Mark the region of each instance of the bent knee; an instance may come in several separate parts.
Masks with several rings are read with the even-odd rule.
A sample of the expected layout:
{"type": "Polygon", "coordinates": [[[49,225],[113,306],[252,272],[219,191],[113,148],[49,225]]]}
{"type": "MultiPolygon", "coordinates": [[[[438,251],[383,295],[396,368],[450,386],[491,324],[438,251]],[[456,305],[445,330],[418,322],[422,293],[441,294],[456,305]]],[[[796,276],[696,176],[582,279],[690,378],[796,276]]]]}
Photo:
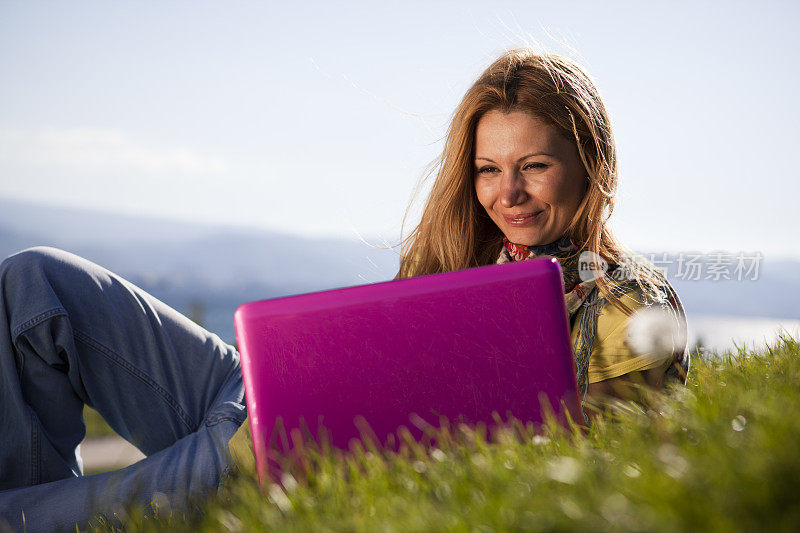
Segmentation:
{"type": "Polygon", "coordinates": [[[0,264],[0,271],[4,274],[8,272],[27,272],[33,269],[42,268],[46,263],[60,258],[69,253],[59,248],[41,245],[24,249],[7,256],[0,264]]]}

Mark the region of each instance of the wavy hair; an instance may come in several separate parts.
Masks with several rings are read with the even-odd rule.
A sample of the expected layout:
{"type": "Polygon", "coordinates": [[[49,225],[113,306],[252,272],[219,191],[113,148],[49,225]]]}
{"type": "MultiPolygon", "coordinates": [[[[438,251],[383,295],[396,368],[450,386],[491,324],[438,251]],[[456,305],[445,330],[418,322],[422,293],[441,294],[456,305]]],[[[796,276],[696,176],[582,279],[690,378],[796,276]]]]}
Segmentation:
{"type": "MultiPolygon", "coordinates": [[[[425,178],[436,175],[431,191],[425,203],[420,221],[407,237],[400,239],[401,252],[400,267],[396,279],[470,268],[494,263],[501,250],[503,235],[479,203],[474,186],[474,150],[476,126],[480,118],[490,110],[527,112],[553,126],[566,139],[575,145],[585,168],[589,183],[578,209],[564,232],[581,247],[575,254],[588,250],[625,268],[637,281],[645,300],[654,301],[664,294],[660,287],[668,286],[664,275],[643,257],[622,244],[609,227],[608,220],[614,208],[618,180],[617,157],[610,119],[593,80],[577,63],[561,55],[537,52],[529,47],[506,51],[488,67],[466,93],[454,114],[446,135],[443,152],[434,162],[425,178]]],[[[606,275],[597,279],[599,292],[629,316],[632,310],[610,291],[612,282],[606,275]]],[[[402,222],[404,227],[411,204],[402,222]]]]}

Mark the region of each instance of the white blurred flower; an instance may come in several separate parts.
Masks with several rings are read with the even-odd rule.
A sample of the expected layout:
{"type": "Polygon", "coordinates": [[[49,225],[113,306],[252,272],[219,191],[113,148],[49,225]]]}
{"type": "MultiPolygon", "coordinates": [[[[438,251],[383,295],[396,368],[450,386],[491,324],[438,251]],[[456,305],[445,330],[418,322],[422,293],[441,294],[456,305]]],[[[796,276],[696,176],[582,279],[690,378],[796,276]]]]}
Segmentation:
{"type": "Polygon", "coordinates": [[[676,479],[680,478],[689,470],[690,466],[686,458],[682,455],[677,447],[668,443],[661,445],[657,452],[657,457],[663,464],[665,473],[676,479]]]}
{"type": "Polygon", "coordinates": [[[434,448],[431,453],[432,457],[437,461],[441,462],[446,460],[447,459],[447,455],[441,450],[437,448],[434,448]]]}
{"type": "Polygon", "coordinates": [[[630,317],[627,329],[628,343],[633,352],[639,355],[650,355],[654,358],[659,358],[672,354],[676,351],[682,351],[686,344],[687,333],[685,328],[681,327],[668,311],[655,305],[637,310],[630,317]]]}
{"type": "Polygon", "coordinates": [[[278,506],[281,511],[285,513],[289,513],[293,511],[293,507],[290,500],[279,485],[275,483],[271,483],[269,487],[269,494],[268,499],[278,506]]]}
{"type": "Polygon", "coordinates": [[[299,486],[293,475],[287,472],[281,473],[281,482],[284,488],[287,493],[292,492],[299,486]]]}
{"type": "Polygon", "coordinates": [[[218,520],[220,524],[225,530],[233,532],[238,532],[243,531],[243,525],[241,520],[237,516],[232,513],[224,509],[219,512],[218,516],[218,520]]]}
{"type": "Polygon", "coordinates": [[[547,475],[552,479],[559,482],[567,484],[574,484],[580,476],[582,471],[582,466],[579,461],[571,457],[563,456],[559,456],[550,461],[547,465],[547,475]]]}

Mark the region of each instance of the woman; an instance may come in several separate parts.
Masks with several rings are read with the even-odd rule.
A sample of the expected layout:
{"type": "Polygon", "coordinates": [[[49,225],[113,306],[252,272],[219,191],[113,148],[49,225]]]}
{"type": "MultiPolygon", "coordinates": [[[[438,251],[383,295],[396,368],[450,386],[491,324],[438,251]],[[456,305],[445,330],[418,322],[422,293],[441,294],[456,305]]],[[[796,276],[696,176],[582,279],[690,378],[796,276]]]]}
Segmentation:
{"type": "Polygon", "coordinates": [[[685,380],[689,362],[685,336],[686,318],[679,298],[660,271],[622,245],[606,223],[614,208],[617,181],[617,158],[610,120],[594,83],[578,65],[564,57],[522,49],[507,52],[497,59],[468,90],[452,119],[435,180],[420,222],[404,242],[399,278],[548,256],[555,257],[563,267],[566,304],[570,315],[578,383],[588,404],[609,396],[628,398],[634,393],[630,383],[643,382],[658,388],[667,376],[685,380]],[[636,349],[636,342],[628,337],[632,312],[652,306],[663,310],[668,321],[667,348],[636,349]],[[578,268],[587,258],[609,263],[605,275],[581,277],[578,268]]]}
{"type": "MultiPolygon", "coordinates": [[[[125,503],[144,505],[162,495],[182,509],[186,500],[218,488],[232,464],[227,445],[246,417],[237,351],[142,290],[100,266],[62,250],[38,246],[10,256],[0,266],[0,409],[3,415],[0,454],[0,518],[20,529],[24,510],[29,532],[86,523],[95,509],[110,515],[125,503]],[[80,414],[84,403],[94,406],[118,433],[149,456],[141,462],[116,472],[84,476],[76,448],[86,432],[80,414]]],[[[571,317],[579,384],[589,399],[607,394],[623,395],[636,374],[657,387],[670,372],[685,377],[688,366],[684,342],[664,353],[633,354],[624,337],[630,311],[659,304],[685,326],[681,303],[661,274],[623,248],[605,223],[613,208],[617,163],[609,121],[594,85],[578,66],[562,57],[521,50],[505,53],[476,81],[457,110],[448,134],[440,169],[419,224],[405,242],[398,278],[541,257],[554,256],[562,264],[566,300],[571,317]],[[606,275],[581,280],[577,265],[580,251],[593,252],[611,264],[606,275]]]]}

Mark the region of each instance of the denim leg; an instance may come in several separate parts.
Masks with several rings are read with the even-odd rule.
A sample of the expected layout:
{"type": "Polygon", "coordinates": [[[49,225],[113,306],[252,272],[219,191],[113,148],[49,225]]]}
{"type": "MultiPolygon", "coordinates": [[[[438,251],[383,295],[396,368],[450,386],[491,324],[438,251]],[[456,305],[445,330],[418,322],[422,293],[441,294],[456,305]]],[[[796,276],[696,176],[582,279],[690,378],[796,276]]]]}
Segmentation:
{"type": "Polygon", "coordinates": [[[65,251],[49,247],[34,247],[9,256],[0,266],[0,480],[0,518],[14,527],[21,526],[21,511],[25,511],[28,531],[86,524],[94,511],[109,513],[126,503],[148,504],[158,492],[165,495],[177,509],[188,498],[216,490],[230,463],[227,442],[245,418],[239,356],[235,348],[136,286],[95,263],[65,251]],[[121,471],[84,476],[77,446],[86,433],[81,413],[84,402],[96,409],[115,431],[149,457],[121,471]]]}

